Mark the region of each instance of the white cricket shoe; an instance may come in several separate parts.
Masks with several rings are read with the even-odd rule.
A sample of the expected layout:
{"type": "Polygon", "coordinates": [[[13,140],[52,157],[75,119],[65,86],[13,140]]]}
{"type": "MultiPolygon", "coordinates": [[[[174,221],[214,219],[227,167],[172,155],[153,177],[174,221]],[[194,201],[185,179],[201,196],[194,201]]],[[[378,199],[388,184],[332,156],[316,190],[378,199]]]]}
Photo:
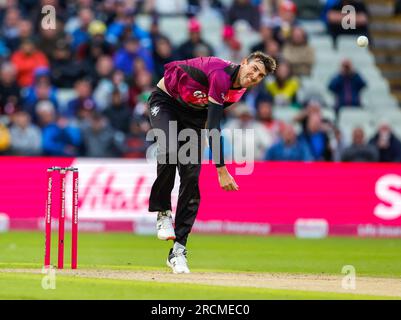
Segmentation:
{"type": "Polygon", "coordinates": [[[158,211],[157,220],[157,235],[158,239],[163,240],[175,240],[176,238],[174,230],[172,218],[170,209],[165,211],[159,212],[158,211]]]}
{"type": "Polygon", "coordinates": [[[190,273],[190,271],[187,265],[187,261],[186,256],[187,252],[186,249],[185,249],[180,248],[176,250],[170,249],[170,252],[166,262],[167,266],[171,268],[173,272],[173,273],[177,274],[186,273],[186,274],[190,273]]]}

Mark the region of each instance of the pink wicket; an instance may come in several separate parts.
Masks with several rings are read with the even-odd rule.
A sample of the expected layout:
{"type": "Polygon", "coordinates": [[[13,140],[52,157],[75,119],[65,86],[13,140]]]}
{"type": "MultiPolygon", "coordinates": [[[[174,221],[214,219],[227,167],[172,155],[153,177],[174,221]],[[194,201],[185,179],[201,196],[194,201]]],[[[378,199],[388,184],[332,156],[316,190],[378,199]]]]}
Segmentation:
{"type": "Polygon", "coordinates": [[[64,247],[65,225],[65,196],[66,174],[66,170],[62,168],[61,170],[60,168],[60,199],[59,197],[60,203],[59,225],[58,244],[58,269],[63,269],[64,265],[64,247]]]}
{"type": "Polygon", "coordinates": [[[47,168],[47,193],[46,204],[45,227],[45,259],[44,263],[45,267],[49,267],[50,265],[50,261],[51,239],[51,230],[52,208],[52,195],[53,173],[53,169],[49,168],[48,170],[47,168]]]}
{"type": "Polygon", "coordinates": [[[72,171],[72,219],[71,230],[72,234],[71,249],[71,269],[77,269],[77,263],[78,227],[78,169],[71,167],[66,168],[54,167],[47,169],[47,195],[46,204],[45,227],[45,259],[44,263],[45,267],[49,267],[51,264],[51,235],[52,203],[53,205],[52,197],[54,172],[58,172],[60,177],[59,186],[59,211],[58,222],[59,220],[58,229],[58,262],[57,266],[59,270],[64,268],[64,255],[65,233],[65,212],[66,208],[65,203],[66,199],[65,196],[66,192],[67,172],[72,171]]]}
{"type": "Polygon", "coordinates": [[[72,211],[72,239],[71,262],[71,268],[76,270],[77,266],[77,255],[78,233],[78,178],[79,180],[78,173],[78,169],[74,168],[73,171],[73,188],[72,211]]]}

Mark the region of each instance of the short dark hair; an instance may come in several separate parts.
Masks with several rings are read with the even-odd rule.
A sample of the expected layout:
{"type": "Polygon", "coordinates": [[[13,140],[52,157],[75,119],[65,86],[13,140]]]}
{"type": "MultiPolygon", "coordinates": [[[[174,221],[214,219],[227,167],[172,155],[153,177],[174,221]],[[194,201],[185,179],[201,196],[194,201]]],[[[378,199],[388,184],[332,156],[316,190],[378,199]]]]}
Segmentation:
{"type": "Polygon", "coordinates": [[[247,61],[249,62],[254,60],[258,60],[262,62],[264,64],[267,74],[273,73],[276,70],[277,66],[276,60],[270,56],[266,54],[261,51],[256,51],[247,56],[247,61]]]}

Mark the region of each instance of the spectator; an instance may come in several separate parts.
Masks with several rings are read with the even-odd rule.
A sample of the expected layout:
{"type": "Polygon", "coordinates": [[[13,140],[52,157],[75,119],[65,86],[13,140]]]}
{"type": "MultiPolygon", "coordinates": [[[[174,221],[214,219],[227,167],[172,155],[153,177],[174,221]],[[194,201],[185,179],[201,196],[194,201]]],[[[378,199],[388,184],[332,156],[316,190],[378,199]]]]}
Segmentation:
{"type": "Polygon", "coordinates": [[[260,25],[260,14],[259,10],[257,6],[253,4],[251,0],[234,0],[232,4],[228,10],[227,17],[227,24],[232,25],[237,21],[242,20],[246,20],[255,31],[259,31],[260,25]]]}
{"type": "Polygon", "coordinates": [[[20,93],[20,88],[16,81],[16,70],[13,64],[6,62],[1,65],[0,74],[0,115],[9,115],[20,109],[21,96],[20,93]]]}
{"type": "Polygon", "coordinates": [[[55,29],[50,28],[48,29],[43,28],[39,28],[39,32],[38,38],[37,47],[41,49],[44,54],[51,59],[53,55],[54,50],[57,46],[57,44],[60,40],[69,45],[67,38],[63,30],[65,25],[59,20],[57,20],[55,29]]]}
{"type": "Polygon", "coordinates": [[[89,24],[88,31],[90,37],[89,41],[83,43],[78,47],[77,51],[77,55],[78,59],[82,61],[88,65],[95,65],[99,57],[103,55],[111,55],[115,52],[113,48],[105,39],[106,25],[102,21],[94,20],[89,24]]]}
{"type": "Polygon", "coordinates": [[[301,27],[294,27],[292,30],[290,40],[283,46],[283,58],[290,63],[292,69],[295,76],[310,76],[312,67],[314,63],[314,49],[308,45],[308,41],[306,33],[301,27]]]}
{"type": "MultiPolygon", "coordinates": [[[[35,29],[36,33],[38,33],[38,29],[42,29],[40,27],[43,20],[44,16],[41,9],[42,8],[47,5],[50,5],[54,7],[57,21],[66,22],[69,16],[66,7],[67,5],[65,0],[41,0],[37,1],[31,0],[21,0],[17,2],[21,3],[19,4],[30,2],[31,9],[29,13],[25,14],[30,21],[32,21],[33,25],[36,26],[35,29]]],[[[72,3],[72,1],[68,3],[69,7],[72,3]]],[[[64,29],[59,29],[60,31],[64,29]]]]}
{"type": "Polygon", "coordinates": [[[288,40],[291,36],[292,30],[298,23],[296,19],[297,15],[297,6],[293,1],[285,0],[280,2],[279,9],[280,24],[278,28],[274,31],[278,34],[276,38],[280,39],[284,42],[288,40]]]}
{"type": "Polygon", "coordinates": [[[112,74],[114,69],[114,66],[112,57],[105,55],[101,56],[100,56],[95,65],[95,69],[92,77],[93,83],[94,83],[96,87],[102,79],[111,79],[112,74]]]}
{"type": "Polygon", "coordinates": [[[267,152],[265,156],[265,160],[272,161],[310,161],[313,159],[309,152],[309,150],[307,146],[303,140],[298,140],[294,129],[292,125],[286,125],[282,132],[282,136],[281,140],[274,144],[267,152]]]}
{"type": "Polygon", "coordinates": [[[126,158],[145,158],[147,150],[151,143],[151,142],[146,140],[147,133],[150,129],[150,125],[148,120],[144,117],[136,117],[131,120],[129,133],[125,139],[124,156],[126,158]]]}
{"type": "Polygon", "coordinates": [[[333,133],[334,139],[331,140],[331,148],[333,151],[333,161],[338,162],[342,161],[341,160],[342,155],[345,149],[345,145],[343,135],[339,128],[335,127],[333,129],[333,133]]]}
{"type": "Polygon", "coordinates": [[[81,143],[81,135],[79,129],[70,125],[67,118],[61,117],[58,120],[54,109],[51,103],[47,102],[43,102],[38,105],[37,111],[40,124],[42,128],[42,146],[44,155],[53,156],[68,156],[73,157],[78,156],[81,143]]]}
{"type": "Polygon", "coordinates": [[[77,97],[70,101],[67,106],[67,117],[77,117],[79,121],[84,121],[88,119],[91,113],[97,110],[97,106],[92,94],[92,85],[89,79],[82,79],[77,81],[74,85],[77,97]]]}
{"type": "Polygon", "coordinates": [[[236,38],[235,31],[233,27],[229,25],[225,25],[223,29],[222,36],[222,42],[219,48],[217,48],[217,56],[223,59],[231,61],[235,63],[240,64],[243,58],[246,54],[243,49],[241,42],[236,38]]]}
{"type": "Polygon", "coordinates": [[[316,114],[322,117],[322,113],[321,108],[322,110],[322,105],[320,101],[318,100],[312,99],[307,101],[306,100],[304,108],[300,110],[300,112],[295,116],[294,121],[300,123],[302,128],[302,130],[306,130],[309,117],[314,114],[316,114]]]}
{"type": "Polygon", "coordinates": [[[145,62],[146,67],[148,71],[153,72],[153,61],[151,56],[148,51],[142,48],[137,38],[131,37],[125,41],[122,48],[117,51],[114,57],[114,64],[116,69],[123,71],[126,76],[130,76],[133,75],[133,63],[138,56],[145,62]]]}
{"type": "Polygon", "coordinates": [[[158,79],[162,78],[164,75],[164,65],[177,59],[177,57],[173,47],[170,41],[167,37],[161,36],[157,36],[154,41],[153,51],[154,69],[155,78],[158,79]]]}
{"type": "Polygon", "coordinates": [[[104,110],[103,114],[108,120],[110,124],[114,129],[119,131],[125,134],[128,134],[130,129],[131,115],[131,111],[125,102],[120,91],[116,88],[111,95],[111,103],[109,107],[104,110]]]}
{"type": "Polygon", "coordinates": [[[300,85],[298,79],[293,76],[291,68],[288,62],[284,61],[279,63],[275,74],[273,79],[266,82],[266,89],[271,96],[273,97],[275,105],[287,105],[297,106],[297,93],[300,85]]]}
{"type": "Polygon", "coordinates": [[[21,16],[20,11],[15,5],[14,7],[10,7],[6,10],[4,19],[1,31],[2,38],[4,39],[6,45],[10,51],[14,51],[18,48],[19,44],[19,24],[21,21],[21,16]]]}
{"type": "Polygon", "coordinates": [[[124,34],[128,34],[128,36],[137,39],[141,47],[148,50],[152,50],[152,43],[150,34],[146,31],[141,28],[135,21],[135,9],[127,7],[130,5],[122,1],[117,1],[116,6],[116,16],[113,22],[109,26],[106,33],[106,39],[111,45],[117,46],[119,41],[123,40],[124,34]]]}
{"type": "Polygon", "coordinates": [[[369,22],[369,14],[367,9],[365,5],[362,1],[350,0],[338,0],[334,6],[328,11],[327,16],[327,25],[328,31],[332,38],[333,42],[333,47],[336,48],[337,46],[337,39],[339,35],[344,34],[349,34],[364,35],[369,38],[369,32],[368,28],[369,22]],[[351,28],[345,29],[342,25],[342,21],[345,15],[342,12],[342,8],[347,5],[350,5],[354,7],[356,13],[355,20],[355,28],[351,28]]]}
{"type": "Polygon", "coordinates": [[[260,122],[264,125],[268,132],[268,137],[267,139],[273,143],[277,143],[280,139],[280,135],[286,124],[282,121],[275,119],[273,113],[273,106],[270,100],[263,99],[257,102],[257,116],[260,122]]]}
{"type": "Polygon", "coordinates": [[[274,39],[279,43],[280,47],[290,38],[292,31],[293,27],[298,26],[297,15],[297,8],[296,4],[292,1],[288,0],[283,0],[279,2],[277,10],[279,15],[274,15],[271,19],[265,18],[266,22],[273,27],[273,31],[274,39]]]}
{"type": "Polygon", "coordinates": [[[85,156],[90,157],[117,157],[121,156],[124,148],[124,135],[120,132],[114,130],[108,123],[105,117],[98,113],[93,113],[89,118],[89,126],[85,127],[83,131],[84,144],[85,156]]]}
{"type": "Polygon", "coordinates": [[[352,144],[344,150],[341,157],[341,161],[348,162],[376,162],[379,160],[379,156],[377,148],[373,145],[366,144],[365,141],[364,132],[362,128],[358,127],[353,130],[352,139],[352,144]]]}
{"type": "Polygon", "coordinates": [[[122,103],[126,103],[128,99],[129,88],[127,83],[125,81],[124,75],[120,70],[115,70],[110,77],[105,77],[100,80],[94,92],[94,98],[99,111],[104,110],[112,104],[112,96],[114,91],[117,89],[121,97],[122,103]]]}
{"type": "Polygon", "coordinates": [[[51,64],[51,76],[52,82],[56,87],[63,88],[73,88],[75,82],[82,78],[86,76],[89,72],[85,65],[73,58],[71,50],[68,44],[61,38],[56,44],[52,55],[51,64]]]}
{"type": "Polygon", "coordinates": [[[28,113],[23,111],[19,111],[13,115],[12,120],[12,124],[10,128],[11,142],[11,152],[13,155],[34,156],[42,154],[42,141],[41,132],[39,128],[35,125],[31,123],[31,118],[28,113]]]}
{"type": "Polygon", "coordinates": [[[89,41],[90,39],[90,35],[88,31],[89,26],[90,24],[94,19],[94,15],[93,11],[89,8],[82,8],[79,12],[78,14],[79,18],[79,27],[74,30],[71,35],[72,39],[72,49],[75,53],[77,51],[79,46],[89,41]]]}
{"type": "Polygon", "coordinates": [[[33,26],[31,21],[26,19],[22,19],[19,23],[18,27],[19,29],[19,36],[17,48],[19,46],[21,41],[25,39],[28,39],[33,37],[33,26]]]}
{"type": "Polygon", "coordinates": [[[178,55],[178,58],[182,60],[196,57],[195,50],[198,45],[202,45],[207,48],[208,52],[207,56],[208,55],[214,55],[214,51],[212,47],[206,41],[202,39],[201,32],[201,26],[199,22],[195,18],[191,18],[188,23],[189,39],[183,43],[179,46],[177,51],[178,55]]]}
{"type": "Polygon", "coordinates": [[[307,126],[300,135],[299,138],[300,143],[304,143],[307,147],[308,151],[311,155],[314,161],[332,161],[332,151],[330,147],[330,141],[328,135],[323,128],[324,128],[321,117],[318,113],[311,113],[307,120],[307,126]]]}
{"type": "Polygon", "coordinates": [[[21,44],[20,49],[13,53],[11,57],[11,61],[14,65],[17,71],[17,82],[20,87],[27,87],[32,85],[34,80],[34,73],[37,68],[44,67],[49,67],[49,63],[47,58],[41,51],[37,49],[32,39],[24,39],[21,44]]]}
{"type": "Polygon", "coordinates": [[[336,103],[335,108],[337,113],[341,107],[346,106],[361,106],[360,95],[362,89],[366,87],[366,83],[362,77],[354,69],[352,63],[349,59],[344,59],[341,65],[341,69],[340,73],[334,76],[331,80],[328,87],[331,92],[333,92],[336,97],[336,103]]]}
{"type": "Polygon", "coordinates": [[[265,47],[263,51],[265,52],[272,57],[277,61],[279,61],[283,60],[282,58],[282,54],[279,43],[276,41],[272,40],[272,41],[267,42],[265,47]]]}
{"type": "Polygon", "coordinates": [[[8,153],[11,143],[11,138],[9,130],[7,127],[7,126],[0,122],[0,155],[3,155],[8,153]]]}
{"type": "Polygon", "coordinates": [[[137,72],[137,77],[133,79],[132,80],[132,84],[129,89],[129,105],[131,108],[135,108],[135,107],[139,101],[139,99],[140,95],[148,92],[149,93],[153,90],[152,83],[152,76],[148,71],[144,70],[137,72]]]}
{"type": "Polygon", "coordinates": [[[379,127],[378,131],[370,141],[369,144],[374,146],[378,149],[379,153],[379,162],[401,162],[401,143],[399,139],[395,136],[390,127],[387,123],[383,122],[379,127]]]}
{"type": "Polygon", "coordinates": [[[152,14],[151,23],[149,29],[150,36],[152,44],[152,50],[154,53],[155,47],[155,43],[158,38],[167,38],[167,36],[160,30],[159,17],[156,13],[152,14]]]}
{"type": "Polygon", "coordinates": [[[264,125],[257,120],[254,119],[251,109],[245,104],[238,104],[233,111],[235,118],[228,120],[224,127],[224,129],[230,130],[231,134],[227,136],[227,140],[233,149],[233,160],[238,161],[243,160],[244,156],[248,156],[247,161],[262,160],[269,145],[272,144],[267,130],[264,125]],[[253,154],[247,153],[249,146],[253,146],[253,154]],[[253,129],[253,135],[249,135],[245,129],[253,129]],[[240,129],[241,136],[238,136],[238,131],[233,131],[236,129],[240,129]]]}
{"type": "Polygon", "coordinates": [[[51,102],[55,108],[57,114],[59,108],[57,98],[57,92],[56,88],[51,85],[49,74],[49,69],[45,68],[38,68],[35,72],[35,79],[34,84],[26,89],[23,98],[23,102],[25,111],[29,112],[34,122],[37,123],[36,108],[39,101],[47,100],[51,102]]]}
{"type": "Polygon", "coordinates": [[[262,19],[261,26],[259,32],[259,33],[261,37],[261,41],[257,43],[253,46],[251,48],[251,52],[261,51],[267,53],[266,50],[267,45],[272,41],[276,41],[278,40],[274,38],[274,34],[272,26],[266,19],[262,19]]]}

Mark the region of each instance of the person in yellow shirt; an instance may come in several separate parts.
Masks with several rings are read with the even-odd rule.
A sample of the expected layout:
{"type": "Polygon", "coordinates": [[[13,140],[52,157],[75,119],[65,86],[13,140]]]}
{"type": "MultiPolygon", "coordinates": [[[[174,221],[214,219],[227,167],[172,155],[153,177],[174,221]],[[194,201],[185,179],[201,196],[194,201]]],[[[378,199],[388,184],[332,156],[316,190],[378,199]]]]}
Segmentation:
{"type": "Polygon", "coordinates": [[[266,82],[265,86],[268,93],[273,97],[275,105],[283,105],[287,106],[289,105],[297,107],[297,93],[299,89],[300,85],[299,80],[295,77],[292,74],[291,68],[288,62],[282,61],[278,66],[275,76],[272,80],[266,82]]]}
{"type": "Polygon", "coordinates": [[[0,154],[4,154],[9,149],[11,142],[10,132],[9,131],[7,127],[2,123],[0,123],[0,154]]]}

